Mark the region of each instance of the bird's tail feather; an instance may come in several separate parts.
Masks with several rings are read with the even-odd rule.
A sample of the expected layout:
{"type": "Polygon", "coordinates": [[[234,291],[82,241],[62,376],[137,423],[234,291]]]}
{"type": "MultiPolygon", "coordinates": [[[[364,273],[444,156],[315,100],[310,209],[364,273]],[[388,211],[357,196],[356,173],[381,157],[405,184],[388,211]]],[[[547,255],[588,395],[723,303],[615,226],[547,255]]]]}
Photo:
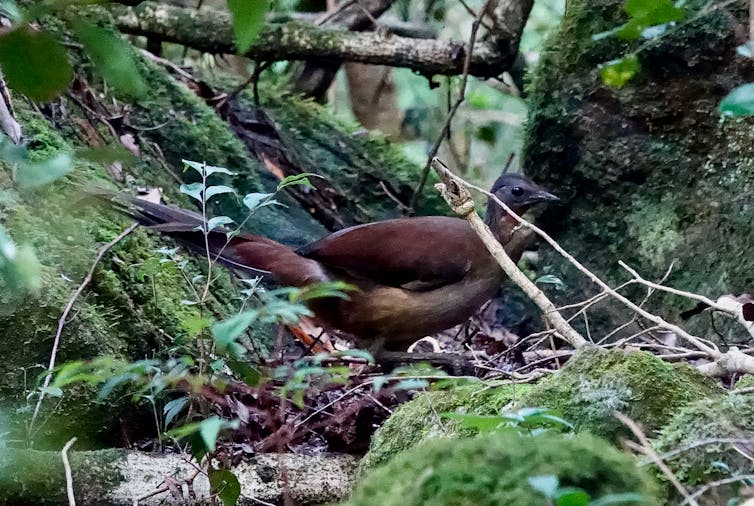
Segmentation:
{"type": "Polygon", "coordinates": [[[108,204],[111,208],[130,217],[146,227],[174,238],[189,247],[197,253],[202,254],[229,267],[249,274],[270,276],[285,285],[302,286],[318,278],[321,270],[317,263],[299,256],[289,247],[264,237],[248,234],[233,234],[233,231],[225,227],[216,227],[207,234],[206,240],[203,232],[204,220],[200,214],[190,211],[141,199],[131,196],[99,189],[88,191],[89,195],[108,204]]]}

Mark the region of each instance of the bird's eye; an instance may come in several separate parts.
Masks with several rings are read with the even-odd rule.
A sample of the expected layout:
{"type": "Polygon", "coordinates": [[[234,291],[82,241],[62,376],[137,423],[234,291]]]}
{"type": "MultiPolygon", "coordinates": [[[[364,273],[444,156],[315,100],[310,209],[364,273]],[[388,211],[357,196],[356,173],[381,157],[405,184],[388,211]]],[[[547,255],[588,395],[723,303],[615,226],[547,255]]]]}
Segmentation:
{"type": "Polygon", "coordinates": [[[516,197],[519,197],[523,195],[524,194],[524,190],[522,187],[518,186],[514,186],[511,190],[512,195],[516,197]]]}

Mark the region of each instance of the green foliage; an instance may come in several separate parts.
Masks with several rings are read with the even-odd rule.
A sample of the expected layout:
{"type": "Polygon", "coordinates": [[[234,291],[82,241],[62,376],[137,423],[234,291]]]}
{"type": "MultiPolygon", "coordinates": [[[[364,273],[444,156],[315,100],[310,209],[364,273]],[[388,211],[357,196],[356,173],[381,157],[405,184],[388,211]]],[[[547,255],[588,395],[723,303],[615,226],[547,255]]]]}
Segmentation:
{"type": "Polygon", "coordinates": [[[50,33],[30,27],[33,20],[46,15],[53,15],[67,24],[82,43],[85,51],[104,78],[112,85],[125,93],[137,96],[142,94],[145,89],[143,80],[139,73],[128,44],[112,33],[82,19],[80,10],[86,7],[88,2],[71,2],[67,0],[55,0],[48,2],[34,2],[26,12],[11,0],[5,0],[4,10],[14,22],[11,29],[0,35],[0,65],[9,86],[33,100],[50,101],[68,88],[73,76],[73,70],[63,46],[50,33]]]}
{"type": "Polygon", "coordinates": [[[556,411],[540,408],[523,408],[517,411],[507,411],[498,416],[484,415],[475,415],[459,413],[439,413],[444,418],[460,420],[462,429],[473,429],[480,433],[494,431],[512,431],[536,435],[549,430],[559,431],[564,430],[573,430],[573,425],[566,421],[556,411]]]}
{"type": "Polygon", "coordinates": [[[606,85],[618,88],[623,87],[639,70],[639,65],[638,58],[634,53],[626,56],[606,63],[600,66],[600,73],[603,81],[606,85]]]}
{"type": "Polygon", "coordinates": [[[527,480],[530,486],[552,501],[557,506],[601,506],[613,504],[646,504],[646,499],[641,494],[635,493],[609,494],[602,497],[597,500],[591,500],[589,494],[579,487],[564,487],[560,486],[560,481],[556,475],[542,475],[530,477],[527,480]]]}
{"type": "Polygon", "coordinates": [[[747,83],[734,89],[720,102],[719,109],[721,113],[731,116],[750,116],[754,114],[754,83],[747,83]]]}
{"type": "Polygon", "coordinates": [[[134,60],[132,50],[127,42],[109,31],[99,27],[77,16],[71,21],[71,25],[77,37],[83,44],[86,52],[101,75],[123,93],[137,97],[142,95],[146,89],[144,81],[139,72],[134,60]]]}
{"type": "Polygon", "coordinates": [[[237,478],[233,472],[226,468],[215,468],[211,466],[209,470],[209,478],[211,493],[216,494],[225,506],[232,506],[236,504],[241,494],[241,486],[237,478]]]}
{"type": "Polygon", "coordinates": [[[62,47],[52,36],[45,32],[36,31],[25,25],[21,25],[12,30],[6,32],[0,36],[0,65],[9,87],[25,95],[33,100],[44,101],[51,100],[68,87],[72,79],[72,68],[62,47]]]}
{"type": "Polygon", "coordinates": [[[243,54],[249,49],[259,33],[264,24],[265,15],[270,7],[270,0],[227,0],[227,5],[233,16],[233,25],[236,42],[236,47],[239,53],[243,54]]]}
{"type": "Polygon", "coordinates": [[[542,480],[534,480],[535,488],[528,479],[547,475],[554,476],[558,481],[548,480],[556,486],[547,490],[554,494],[561,488],[564,504],[591,504],[582,502],[564,502],[570,499],[576,501],[584,499],[584,494],[597,500],[615,494],[629,494],[627,503],[657,504],[654,484],[637,467],[632,458],[620,452],[605,441],[589,434],[559,435],[550,433],[532,437],[505,432],[457,440],[442,439],[427,442],[401,454],[367,474],[358,484],[350,500],[345,503],[351,506],[380,505],[413,506],[543,504],[541,490],[542,480]]]}

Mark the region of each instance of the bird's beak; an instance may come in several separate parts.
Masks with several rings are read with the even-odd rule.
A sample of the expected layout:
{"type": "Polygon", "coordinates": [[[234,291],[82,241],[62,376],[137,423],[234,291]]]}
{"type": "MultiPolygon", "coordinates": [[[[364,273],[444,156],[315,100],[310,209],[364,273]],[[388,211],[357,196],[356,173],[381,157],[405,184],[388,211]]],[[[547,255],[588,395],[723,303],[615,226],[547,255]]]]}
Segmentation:
{"type": "Polygon", "coordinates": [[[547,202],[557,202],[561,199],[555,195],[548,192],[544,190],[540,190],[533,194],[530,199],[530,203],[547,202]]]}

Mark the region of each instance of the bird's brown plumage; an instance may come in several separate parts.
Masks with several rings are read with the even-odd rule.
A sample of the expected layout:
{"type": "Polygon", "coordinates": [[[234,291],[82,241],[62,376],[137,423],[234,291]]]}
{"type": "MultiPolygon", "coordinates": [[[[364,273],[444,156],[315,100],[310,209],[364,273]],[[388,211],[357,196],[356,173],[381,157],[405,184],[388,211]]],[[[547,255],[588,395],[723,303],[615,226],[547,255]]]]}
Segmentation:
{"type": "MultiPolygon", "coordinates": [[[[432,216],[390,220],[352,227],[336,232],[297,250],[263,237],[243,233],[227,239],[227,230],[217,228],[208,234],[210,254],[231,268],[269,276],[282,285],[301,287],[320,282],[346,281],[359,289],[349,293],[349,300],[332,297],[311,300],[309,304],[320,324],[352,335],[366,345],[385,342],[388,347],[400,348],[417,339],[463,322],[496,293],[505,275],[467,222],[458,218],[432,216]]],[[[206,253],[204,236],[197,226],[202,224],[202,217],[191,212],[130,197],[106,195],[115,207],[143,224],[186,243],[198,252],[206,253]]],[[[504,175],[496,183],[495,194],[520,214],[532,203],[556,198],[527,179],[517,175],[504,175]]],[[[515,220],[506,214],[488,210],[488,224],[514,260],[520,259],[524,243],[522,234],[514,234],[515,220]]]]}

